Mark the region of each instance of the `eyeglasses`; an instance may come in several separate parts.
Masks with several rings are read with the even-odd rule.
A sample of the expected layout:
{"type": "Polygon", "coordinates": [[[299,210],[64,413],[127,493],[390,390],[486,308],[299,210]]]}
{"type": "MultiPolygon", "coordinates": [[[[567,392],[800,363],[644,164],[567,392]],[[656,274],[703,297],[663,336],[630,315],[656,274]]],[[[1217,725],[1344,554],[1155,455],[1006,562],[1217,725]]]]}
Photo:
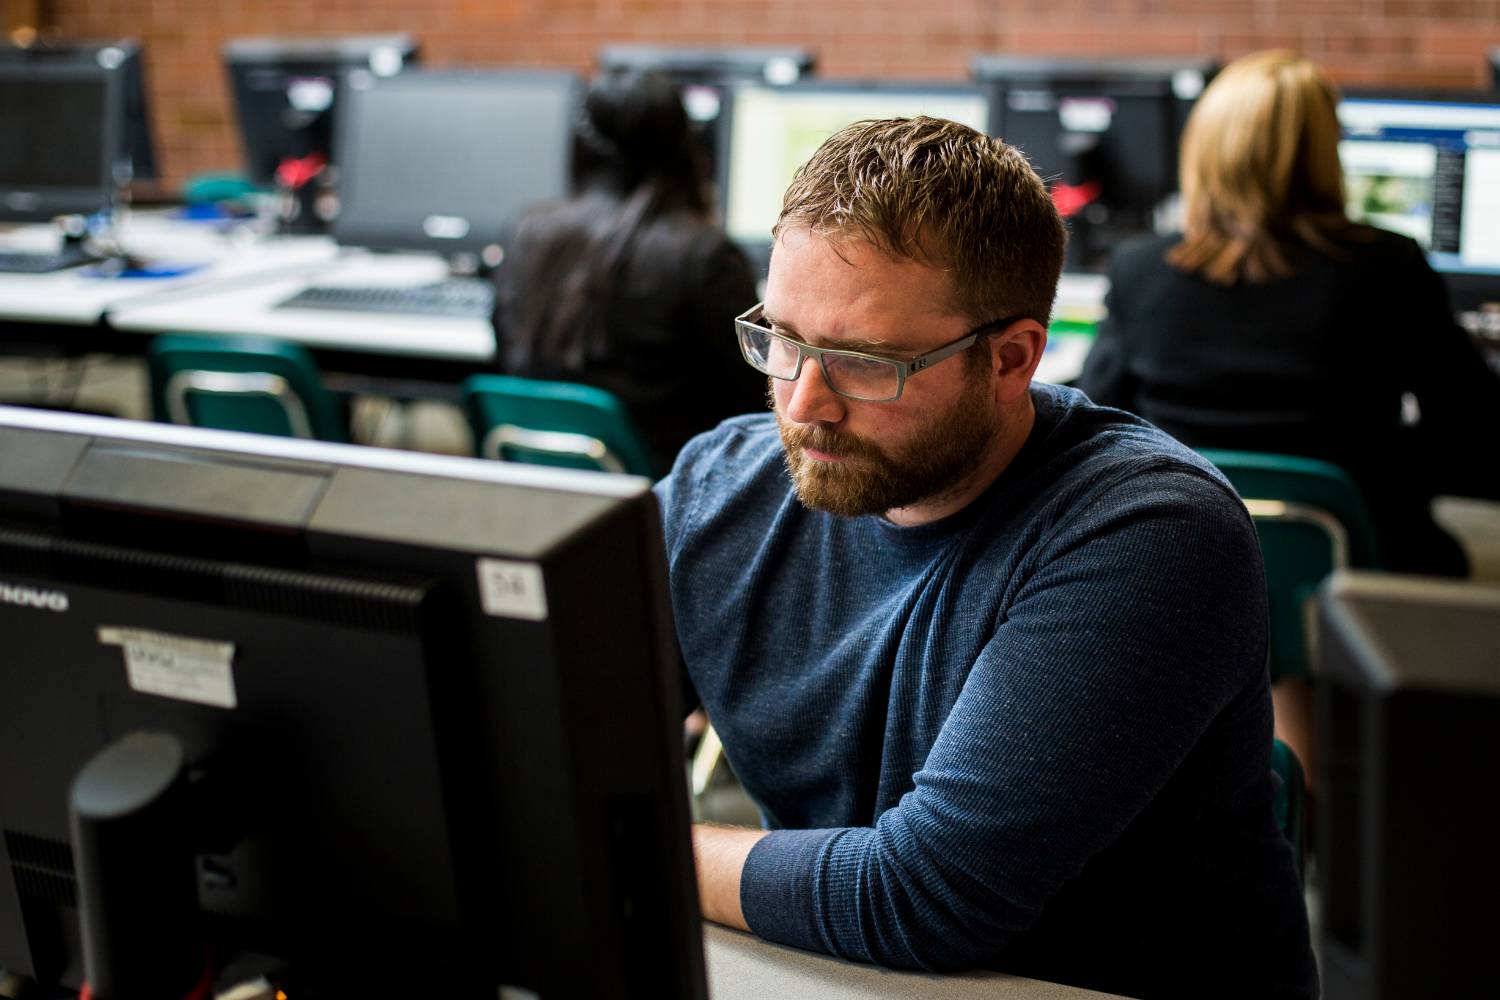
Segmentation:
{"type": "Polygon", "coordinates": [[[854,351],[818,348],[775,332],[764,324],[764,303],[759,303],[734,320],[743,357],[755,369],[774,378],[794,381],[800,376],[803,360],[816,358],[828,387],[845,398],[871,402],[890,402],[899,399],[907,378],[967,349],[984,336],[1004,329],[1024,317],[1016,316],[983,324],[956,340],[909,360],[902,360],[854,351]]]}

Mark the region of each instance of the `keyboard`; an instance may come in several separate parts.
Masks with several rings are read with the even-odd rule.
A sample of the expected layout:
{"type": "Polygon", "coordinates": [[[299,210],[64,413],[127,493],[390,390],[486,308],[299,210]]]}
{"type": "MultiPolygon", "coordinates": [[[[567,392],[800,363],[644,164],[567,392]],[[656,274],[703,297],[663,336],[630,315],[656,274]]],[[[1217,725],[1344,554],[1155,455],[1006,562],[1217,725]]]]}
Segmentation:
{"type": "Polygon", "coordinates": [[[361,312],[401,313],[489,319],[493,308],[493,287],[489,281],[478,278],[454,278],[423,285],[401,287],[379,286],[311,286],[279,303],[275,308],[318,309],[361,312]]]}
{"type": "Polygon", "coordinates": [[[0,272],[28,274],[42,274],[94,262],[99,258],[80,247],[69,247],[58,251],[46,252],[24,252],[0,251],[0,272]]]}

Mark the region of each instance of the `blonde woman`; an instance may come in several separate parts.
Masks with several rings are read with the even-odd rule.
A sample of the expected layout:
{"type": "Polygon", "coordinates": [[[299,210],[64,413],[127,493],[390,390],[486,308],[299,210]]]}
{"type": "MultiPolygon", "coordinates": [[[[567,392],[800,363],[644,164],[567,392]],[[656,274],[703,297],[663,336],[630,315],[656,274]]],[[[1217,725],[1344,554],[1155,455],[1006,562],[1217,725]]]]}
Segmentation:
{"type": "Polygon", "coordinates": [[[1180,169],[1185,211],[1185,233],[1125,245],[1112,260],[1109,312],[1078,385],[1096,401],[1137,412],[1190,445],[1310,455],[1334,462],[1354,475],[1372,511],[1384,566],[1391,569],[1460,574],[1466,570],[1461,550],[1429,520],[1430,498],[1438,492],[1500,497],[1500,464],[1479,455],[1472,444],[1476,427],[1500,428],[1500,384],[1453,318],[1444,287],[1415,241],[1351,222],[1345,216],[1335,91],[1312,63],[1290,51],[1267,51],[1246,56],[1227,66],[1199,99],[1184,133],[1180,169]]]}

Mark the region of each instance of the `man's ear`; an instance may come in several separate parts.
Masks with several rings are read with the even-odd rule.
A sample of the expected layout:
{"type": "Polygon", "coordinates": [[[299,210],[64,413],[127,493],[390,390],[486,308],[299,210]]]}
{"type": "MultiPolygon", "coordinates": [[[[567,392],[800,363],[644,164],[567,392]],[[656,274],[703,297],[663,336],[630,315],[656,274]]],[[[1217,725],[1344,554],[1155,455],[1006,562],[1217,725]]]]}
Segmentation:
{"type": "Polygon", "coordinates": [[[1000,399],[1009,403],[1027,392],[1034,372],[1045,350],[1047,335],[1045,327],[1034,319],[1019,320],[1004,332],[990,337],[991,363],[1000,399]]]}

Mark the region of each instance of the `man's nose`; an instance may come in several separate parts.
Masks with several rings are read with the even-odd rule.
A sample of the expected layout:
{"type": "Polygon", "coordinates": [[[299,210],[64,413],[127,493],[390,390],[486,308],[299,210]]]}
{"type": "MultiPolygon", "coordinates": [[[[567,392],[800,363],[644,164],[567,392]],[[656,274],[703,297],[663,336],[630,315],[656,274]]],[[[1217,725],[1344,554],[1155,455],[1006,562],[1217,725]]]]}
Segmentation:
{"type": "Polygon", "coordinates": [[[812,358],[806,358],[797,380],[786,384],[789,393],[785,407],[785,416],[791,421],[801,424],[835,424],[843,420],[847,412],[846,401],[829,387],[820,364],[812,358]]]}

